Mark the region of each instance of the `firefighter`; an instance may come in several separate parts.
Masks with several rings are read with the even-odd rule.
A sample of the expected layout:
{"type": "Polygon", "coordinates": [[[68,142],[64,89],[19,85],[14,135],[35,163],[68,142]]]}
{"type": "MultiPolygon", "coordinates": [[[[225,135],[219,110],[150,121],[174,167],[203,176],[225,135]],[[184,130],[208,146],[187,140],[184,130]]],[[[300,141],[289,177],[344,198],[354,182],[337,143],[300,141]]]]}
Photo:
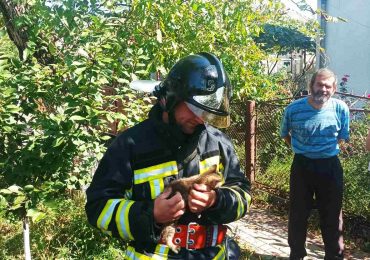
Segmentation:
{"type": "Polygon", "coordinates": [[[240,168],[239,162],[230,139],[215,127],[222,128],[228,127],[230,123],[230,115],[229,106],[232,90],[227,74],[218,58],[214,54],[204,52],[183,57],[173,66],[165,80],[158,85],[153,93],[159,100],[152,108],[147,119],[117,136],[108,148],[100,162],[89,187],[86,192],[87,196],[86,211],[89,222],[104,232],[127,241],[128,245],[125,252],[125,259],[238,259],[240,254],[239,246],[226,234],[227,230],[225,224],[238,220],[245,215],[250,206],[250,183],[246,178],[240,168]],[[203,184],[194,184],[189,195],[188,205],[185,204],[180,194],[169,197],[170,191],[165,189],[170,182],[176,179],[201,174],[216,165],[217,170],[223,174],[223,185],[213,191],[203,184]],[[173,221],[177,222],[173,243],[181,247],[177,254],[161,242],[161,225],[173,221]]]}

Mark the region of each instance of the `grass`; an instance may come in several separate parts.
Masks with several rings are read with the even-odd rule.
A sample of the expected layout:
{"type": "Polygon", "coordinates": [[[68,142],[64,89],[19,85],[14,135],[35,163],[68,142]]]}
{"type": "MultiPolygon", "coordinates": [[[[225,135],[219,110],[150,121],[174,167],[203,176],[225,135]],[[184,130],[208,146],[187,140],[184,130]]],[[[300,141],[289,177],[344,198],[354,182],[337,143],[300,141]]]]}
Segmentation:
{"type": "MultiPolygon", "coordinates": [[[[48,215],[46,219],[30,226],[31,256],[35,259],[117,259],[123,259],[123,250],[125,245],[116,239],[107,236],[92,227],[87,221],[84,211],[84,199],[73,199],[75,200],[60,201],[60,207],[58,211],[48,215]]],[[[4,220],[6,219],[0,217],[0,233],[5,235],[0,236],[0,259],[8,260],[13,259],[24,259],[23,252],[23,235],[21,222],[4,220]]]]}

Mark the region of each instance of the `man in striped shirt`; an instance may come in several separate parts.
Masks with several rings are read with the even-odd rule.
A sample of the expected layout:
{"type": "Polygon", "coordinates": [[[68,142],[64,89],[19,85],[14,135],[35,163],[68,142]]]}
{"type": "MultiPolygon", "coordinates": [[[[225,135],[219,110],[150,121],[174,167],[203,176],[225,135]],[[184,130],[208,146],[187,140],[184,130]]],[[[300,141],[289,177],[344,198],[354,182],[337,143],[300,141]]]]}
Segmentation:
{"type": "Polygon", "coordinates": [[[343,170],[337,156],[339,152],[339,142],[342,140],[349,141],[349,108],[344,102],[332,97],[336,90],[337,81],[334,73],[326,68],[318,70],[312,77],[309,88],[312,95],[292,102],[285,110],[281,126],[281,137],[291,146],[295,154],[291,169],[290,182],[290,208],[288,230],[288,240],[291,251],[289,259],[302,259],[307,255],[305,247],[307,228],[307,222],[315,198],[320,217],[320,225],[325,248],[325,259],[343,259],[342,214],[343,182],[343,170]]]}

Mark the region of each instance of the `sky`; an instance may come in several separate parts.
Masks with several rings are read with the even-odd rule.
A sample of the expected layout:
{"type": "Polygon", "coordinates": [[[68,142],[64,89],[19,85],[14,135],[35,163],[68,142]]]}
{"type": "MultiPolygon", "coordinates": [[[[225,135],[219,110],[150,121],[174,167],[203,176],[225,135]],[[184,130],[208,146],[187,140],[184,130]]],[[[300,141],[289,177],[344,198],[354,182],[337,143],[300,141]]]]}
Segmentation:
{"type": "MultiPolygon", "coordinates": [[[[289,15],[298,19],[302,19],[307,20],[305,19],[313,18],[313,15],[309,12],[303,12],[293,3],[295,2],[297,3],[301,1],[302,0],[281,0],[281,2],[283,2],[289,10],[289,15]]],[[[317,8],[317,0],[306,0],[307,5],[308,3],[315,11],[317,8]]]]}

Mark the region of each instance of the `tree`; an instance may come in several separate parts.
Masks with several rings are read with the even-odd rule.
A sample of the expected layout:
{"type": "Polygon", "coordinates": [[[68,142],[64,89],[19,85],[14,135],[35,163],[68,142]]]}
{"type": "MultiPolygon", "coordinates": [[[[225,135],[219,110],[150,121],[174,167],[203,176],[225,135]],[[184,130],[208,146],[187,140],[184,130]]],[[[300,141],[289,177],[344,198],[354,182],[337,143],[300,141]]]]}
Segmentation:
{"type": "Polygon", "coordinates": [[[7,30],[8,34],[10,38],[18,49],[19,53],[19,57],[22,59],[23,55],[23,51],[26,49],[27,45],[28,37],[27,33],[26,28],[19,23],[19,19],[25,12],[24,6],[19,4],[17,6],[12,0],[0,0],[0,10],[2,14],[5,21],[5,26],[7,30]]]}
{"type": "Polygon", "coordinates": [[[295,28],[277,25],[269,24],[265,24],[263,28],[263,32],[254,38],[257,43],[261,44],[261,48],[271,53],[275,53],[278,55],[282,55],[290,53],[294,51],[298,51],[302,50],[313,53],[316,51],[316,44],[314,39],[306,35],[299,31],[295,28]]]}
{"type": "Polygon", "coordinates": [[[254,38],[257,43],[261,45],[261,48],[270,54],[276,55],[273,65],[268,70],[268,74],[271,74],[278,62],[281,55],[291,54],[291,57],[295,53],[302,53],[303,61],[303,66],[302,75],[313,66],[314,60],[313,56],[307,63],[306,57],[306,53],[315,54],[316,50],[316,45],[315,40],[311,37],[300,32],[297,28],[270,24],[265,24],[263,28],[263,32],[261,34],[254,38]]]}

